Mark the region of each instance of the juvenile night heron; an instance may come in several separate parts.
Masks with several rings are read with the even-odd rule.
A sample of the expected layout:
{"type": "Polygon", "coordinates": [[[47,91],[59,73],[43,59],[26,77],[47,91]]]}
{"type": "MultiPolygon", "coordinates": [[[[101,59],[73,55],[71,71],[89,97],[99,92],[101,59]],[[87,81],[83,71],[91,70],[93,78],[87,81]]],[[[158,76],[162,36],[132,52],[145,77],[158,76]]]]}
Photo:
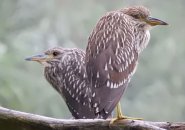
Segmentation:
{"type": "Polygon", "coordinates": [[[167,25],[167,23],[155,18],[150,17],[150,13],[148,9],[142,6],[134,6],[115,11],[109,12],[99,20],[88,40],[88,45],[86,51],[86,67],[88,79],[92,87],[92,106],[94,107],[95,113],[101,115],[105,119],[109,116],[117,104],[117,118],[122,119],[127,118],[122,115],[120,105],[119,103],[120,99],[128,85],[129,82],[136,70],[140,53],[147,45],[149,41],[150,37],[149,31],[153,26],[160,25],[167,25]]]}
{"type": "Polygon", "coordinates": [[[96,116],[94,112],[91,107],[91,98],[92,96],[91,92],[91,88],[88,83],[87,78],[84,57],[85,59],[85,54],[82,50],[76,49],[67,49],[59,47],[55,47],[57,48],[53,48],[46,51],[42,54],[30,57],[25,60],[32,61],[36,61],[44,65],[44,73],[45,77],[50,84],[56,89],[63,98],[67,105],[70,111],[75,119],[90,118],[96,118],[96,116]]]}

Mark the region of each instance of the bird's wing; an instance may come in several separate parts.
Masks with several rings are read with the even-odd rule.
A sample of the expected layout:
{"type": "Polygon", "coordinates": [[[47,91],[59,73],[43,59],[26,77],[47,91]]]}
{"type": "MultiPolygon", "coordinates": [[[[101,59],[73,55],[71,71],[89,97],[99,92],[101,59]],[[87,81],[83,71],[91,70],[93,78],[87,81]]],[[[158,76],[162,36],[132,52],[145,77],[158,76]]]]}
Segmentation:
{"type": "Polygon", "coordinates": [[[129,82],[132,75],[133,74],[137,64],[138,54],[133,46],[135,41],[134,42],[134,37],[132,33],[128,30],[123,27],[112,29],[110,32],[109,29],[111,26],[110,24],[104,25],[102,23],[103,20],[109,20],[105,18],[102,18],[95,29],[92,33],[90,37],[88,42],[88,46],[86,52],[86,62],[87,72],[88,78],[92,85],[92,97],[93,106],[95,113],[100,115],[100,118],[107,118],[111,113],[120,99],[123,93],[129,82]]]}
{"type": "Polygon", "coordinates": [[[76,87],[77,88],[75,88],[71,90],[65,89],[63,90],[63,94],[65,98],[65,101],[70,111],[75,119],[80,119],[95,118],[96,115],[94,113],[91,108],[89,98],[90,100],[89,96],[90,91],[88,90],[91,90],[87,88],[87,84],[84,83],[86,82],[81,82],[80,84],[76,84],[78,81],[79,80],[75,80],[74,83],[69,84],[71,85],[67,85],[73,87],[75,83],[76,87]]]}
{"type": "Polygon", "coordinates": [[[73,58],[70,60],[66,66],[68,66],[67,69],[63,70],[64,76],[63,80],[61,84],[63,83],[63,87],[62,93],[66,103],[69,109],[72,114],[76,119],[89,118],[95,118],[95,115],[91,108],[90,102],[91,100],[91,90],[87,81],[86,73],[85,68],[86,70],[84,63],[84,57],[85,57],[82,52],[78,53],[79,52],[73,52],[71,56],[69,57],[73,58]],[[74,61],[73,59],[74,57],[74,61]]]}

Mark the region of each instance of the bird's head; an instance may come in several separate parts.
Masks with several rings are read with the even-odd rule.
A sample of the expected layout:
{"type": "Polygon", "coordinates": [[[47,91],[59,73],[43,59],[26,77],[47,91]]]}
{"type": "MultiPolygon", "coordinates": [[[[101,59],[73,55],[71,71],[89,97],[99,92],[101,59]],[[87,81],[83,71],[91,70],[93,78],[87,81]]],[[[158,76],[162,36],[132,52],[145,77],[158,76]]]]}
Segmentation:
{"type": "Polygon", "coordinates": [[[35,61],[40,63],[44,65],[45,67],[54,66],[62,61],[63,58],[64,60],[65,54],[65,50],[63,48],[59,47],[55,47],[55,48],[50,49],[40,54],[29,57],[24,60],[31,61],[35,61]]]}
{"type": "Polygon", "coordinates": [[[150,12],[146,7],[142,6],[134,6],[126,8],[125,8],[121,10],[123,13],[129,15],[132,19],[134,21],[140,25],[142,26],[142,25],[146,27],[147,27],[147,29],[151,28],[152,26],[161,25],[168,25],[167,23],[161,20],[151,17],[150,16],[150,12]]]}

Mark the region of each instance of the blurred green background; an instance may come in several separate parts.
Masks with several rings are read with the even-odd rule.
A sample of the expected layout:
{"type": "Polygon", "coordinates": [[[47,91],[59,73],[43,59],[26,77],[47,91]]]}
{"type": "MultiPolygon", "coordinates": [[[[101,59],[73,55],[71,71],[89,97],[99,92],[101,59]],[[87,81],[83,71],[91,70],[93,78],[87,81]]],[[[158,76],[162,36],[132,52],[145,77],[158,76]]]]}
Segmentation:
{"type": "Polygon", "coordinates": [[[145,5],[151,10],[152,16],[168,22],[170,25],[165,27],[160,26],[151,30],[151,40],[147,48],[142,54],[137,71],[122,99],[122,108],[125,115],[137,117],[141,117],[147,120],[160,121],[185,121],[185,33],[185,29],[184,25],[185,21],[185,0],[174,1],[164,0],[159,1],[155,0],[80,0],[0,0],[0,106],[27,112],[58,118],[70,118],[71,116],[64,102],[60,96],[44,79],[42,66],[36,63],[23,61],[25,57],[36,54],[54,46],[71,47],[76,47],[85,49],[88,37],[99,18],[108,11],[119,9],[131,5],[145,5]]]}

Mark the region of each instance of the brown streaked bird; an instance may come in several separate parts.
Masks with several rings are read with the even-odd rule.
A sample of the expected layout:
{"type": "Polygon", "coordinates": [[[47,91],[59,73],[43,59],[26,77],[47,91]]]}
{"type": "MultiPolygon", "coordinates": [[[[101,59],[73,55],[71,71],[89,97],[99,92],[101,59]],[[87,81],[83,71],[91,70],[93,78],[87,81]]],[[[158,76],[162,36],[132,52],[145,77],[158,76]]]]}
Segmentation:
{"type": "Polygon", "coordinates": [[[45,77],[50,84],[54,87],[63,98],[67,105],[70,111],[75,119],[90,118],[95,118],[97,117],[91,107],[91,99],[92,95],[91,92],[91,88],[88,83],[87,79],[85,63],[85,52],[79,49],[67,49],[60,47],[55,47],[57,48],[53,48],[46,51],[42,54],[30,57],[25,60],[32,61],[36,61],[44,65],[44,73],[45,77]]]}
{"type": "Polygon", "coordinates": [[[150,17],[150,11],[146,7],[140,6],[134,6],[115,11],[109,12],[99,20],[88,40],[88,45],[86,51],[86,67],[88,79],[92,87],[92,105],[94,108],[95,114],[102,116],[105,120],[108,117],[116,106],[117,104],[117,108],[116,110],[118,119],[122,119],[127,118],[122,115],[120,104],[118,103],[128,85],[129,82],[136,70],[138,62],[138,58],[140,54],[147,45],[149,41],[150,37],[149,30],[153,27],[157,25],[167,25],[167,23],[155,18],[150,17]]]}

